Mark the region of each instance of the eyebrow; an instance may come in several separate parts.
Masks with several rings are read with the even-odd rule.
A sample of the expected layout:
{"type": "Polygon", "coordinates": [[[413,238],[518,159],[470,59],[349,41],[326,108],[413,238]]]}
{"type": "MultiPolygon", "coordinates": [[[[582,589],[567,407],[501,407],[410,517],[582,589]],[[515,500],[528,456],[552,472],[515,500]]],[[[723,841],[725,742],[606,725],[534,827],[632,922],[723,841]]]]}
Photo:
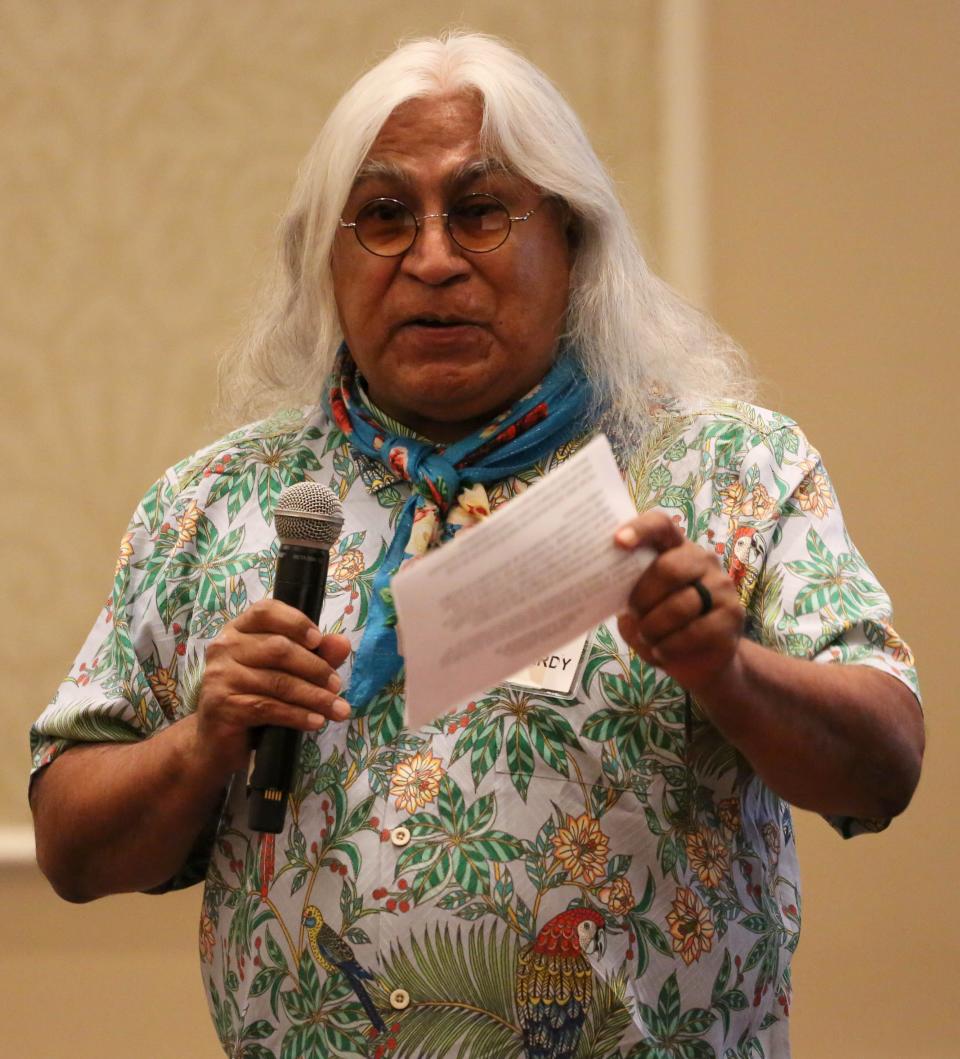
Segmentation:
{"type": "MultiPolygon", "coordinates": [[[[442,182],[447,189],[466,184],[482,177],[501,174],[514,175],[503,161],[490,155],[470,160],[448,174],[442,182]]],[[[413,175],[401,165],[386,160],[368,159],[362,163],[354,179],[351,190],[355,190],[365,183],[379,179],[384,179],[392,181],[403,187],[411,188],[415,181],[413,175]]]]}

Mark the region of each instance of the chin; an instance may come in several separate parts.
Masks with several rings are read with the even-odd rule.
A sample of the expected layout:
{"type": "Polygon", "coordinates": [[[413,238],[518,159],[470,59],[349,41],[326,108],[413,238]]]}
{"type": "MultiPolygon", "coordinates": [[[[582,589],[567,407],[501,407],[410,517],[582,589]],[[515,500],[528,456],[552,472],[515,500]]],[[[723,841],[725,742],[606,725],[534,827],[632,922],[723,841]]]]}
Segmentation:
{"type": "Polygon", "coordinates": [[[411,407],[423,406],[432,408],[436,414],[448,408],[451,419],[455,418],[457,409],[462,409],[466,414],[473,415],[481,413],[485,405],[496,399],[496,395],[502,388],[502,374],[491,370],[489,364],[454,362],[447,360],[427,365],[421,365],[403,387],[411,407]]]}

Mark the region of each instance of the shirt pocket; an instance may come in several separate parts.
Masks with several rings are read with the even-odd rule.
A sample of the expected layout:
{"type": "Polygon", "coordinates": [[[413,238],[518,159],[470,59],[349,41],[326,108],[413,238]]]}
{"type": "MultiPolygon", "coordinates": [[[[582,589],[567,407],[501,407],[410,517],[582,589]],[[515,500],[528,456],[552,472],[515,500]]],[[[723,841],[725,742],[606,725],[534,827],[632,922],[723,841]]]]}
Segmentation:
{"type": "Polygon", "coordinates": [[[643,763],[637,769],[604,774],[601,749],[595,746],[596,752],[569,750],[553,764],[536,755],[532,760],[502,750],[494,769],[499,804],[506,809],[513,833],[529,842],[545,856],[560,859],[575,880],[583,878],[588,882],[602,870],[601,860],[621,855],[631,856],[656,846],[657,838],[647,823],[658,815],[670,789],[663,774],[643,763]],[[583,859],[579,866],[574,862],[577,855],[583,859]],[[656,806],[653,816],[646,809],[656,806]]]}

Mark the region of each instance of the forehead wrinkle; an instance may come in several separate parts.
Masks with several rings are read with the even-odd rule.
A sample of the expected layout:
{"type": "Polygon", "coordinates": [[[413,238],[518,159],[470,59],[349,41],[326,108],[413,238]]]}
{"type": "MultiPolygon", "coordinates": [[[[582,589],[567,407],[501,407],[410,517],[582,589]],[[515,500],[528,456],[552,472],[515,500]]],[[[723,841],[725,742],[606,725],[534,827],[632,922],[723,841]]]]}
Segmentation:
{"type": "MultiPolygon", "coordinates": [[[[401,186],[408,190],[412,190],[416,183],[416,176],[400,163],[384,159],[368,159],[361,164],[352,185],[353,192],[366,183],[379,179],[385,179],[401,186]]],[[[514,175],[501,159],[491,156],[484,156],[466,161],[444,176],[442,182],[445,192],[483,177],[501,174],[514,175]]]]}

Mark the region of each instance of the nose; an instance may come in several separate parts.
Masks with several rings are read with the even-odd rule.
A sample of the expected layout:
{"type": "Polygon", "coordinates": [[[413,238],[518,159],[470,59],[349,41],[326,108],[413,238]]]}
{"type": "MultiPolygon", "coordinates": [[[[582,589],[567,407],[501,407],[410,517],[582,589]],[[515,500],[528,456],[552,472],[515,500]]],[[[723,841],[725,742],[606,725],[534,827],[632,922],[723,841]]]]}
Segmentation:
{"type": "Polygon", "coordinates": [[[442,285],[467,274],[471,267],[462,250],[451,237],[443,214],[426,214],[420,219],[418,233],[414,242],[401,261],[401,271],[415,279],[432,286],[442,285]]]}

